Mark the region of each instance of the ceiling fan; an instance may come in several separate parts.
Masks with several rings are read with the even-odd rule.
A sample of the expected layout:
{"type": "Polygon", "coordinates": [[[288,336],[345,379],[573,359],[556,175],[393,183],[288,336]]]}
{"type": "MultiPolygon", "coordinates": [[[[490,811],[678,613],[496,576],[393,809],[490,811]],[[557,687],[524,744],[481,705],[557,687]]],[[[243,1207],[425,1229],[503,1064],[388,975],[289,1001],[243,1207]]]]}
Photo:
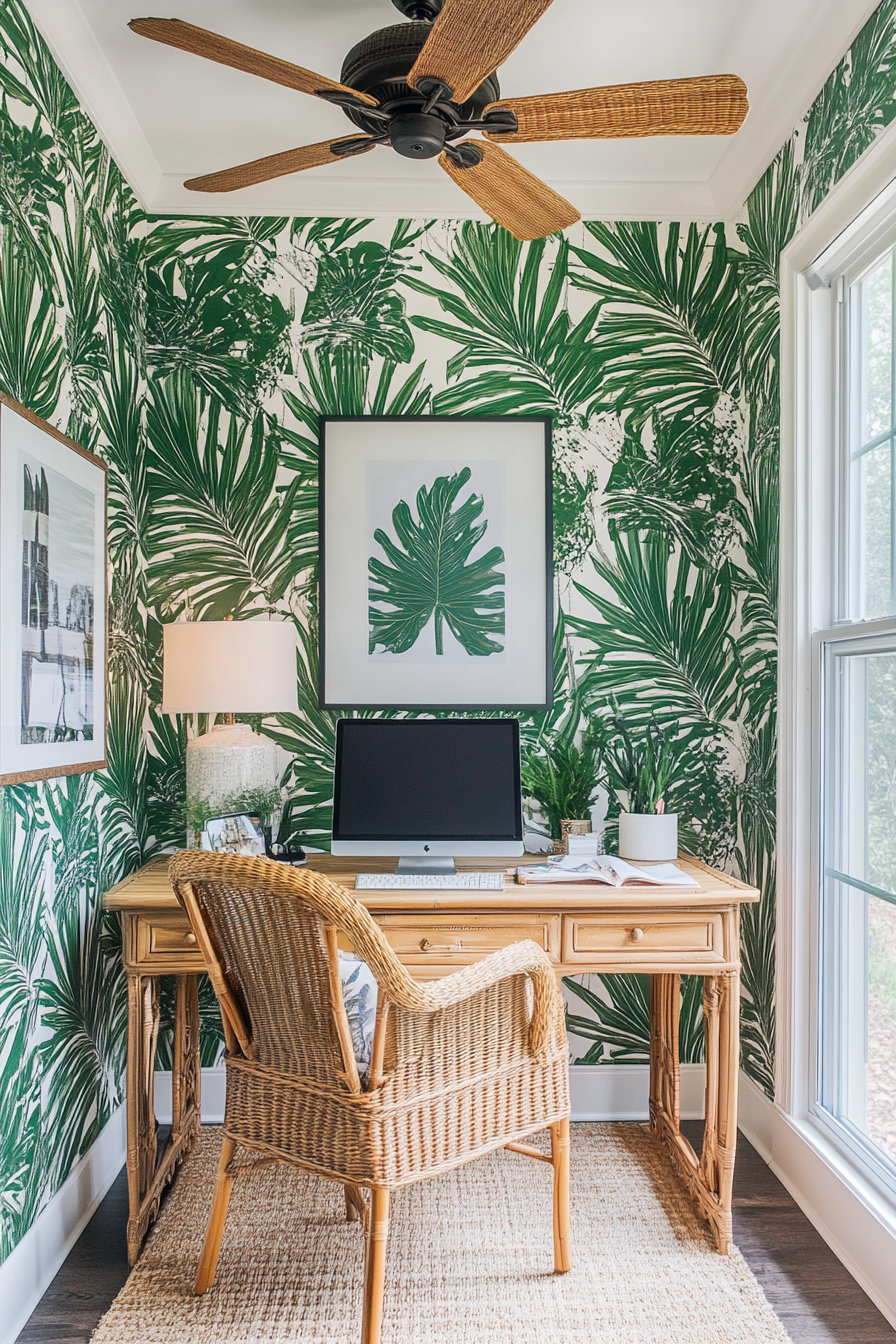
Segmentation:
{"type": "Polygon", "coordinates": [[[748,109],[745,84],[733,74],[628,84],[502,100],[496,72],[553,0],[392,0],[409,21],[376,31],[348,51],[338,82],[181,20],[152,18],[134,19],[128,26],[138,34],[337,104],[364,134],[304,146],[184,182],[190,191],[225,192],[364,153],[382,144],[411,159],[438,158],[441,167],[488,215],[520,240],[534,239],[567,227],[581,218],[576,209],[499,147],[500,143],[679,135],[731,135],[741,126],[748,109]],[[478,130],[485,139],[462,138],[478,130]]]}

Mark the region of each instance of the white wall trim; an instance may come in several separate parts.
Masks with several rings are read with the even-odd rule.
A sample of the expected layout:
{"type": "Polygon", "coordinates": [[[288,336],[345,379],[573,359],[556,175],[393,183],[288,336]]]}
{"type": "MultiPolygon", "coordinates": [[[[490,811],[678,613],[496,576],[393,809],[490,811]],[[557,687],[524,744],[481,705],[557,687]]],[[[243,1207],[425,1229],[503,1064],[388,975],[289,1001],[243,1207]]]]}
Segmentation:
{"type": "Polygon", "coordinates": [[[896,1215],[856,1168],[852,1167],[839,1151],[826,1142],[815,1127],[788,1114],[771,1100],[742,1072],[740,1088],[739,1126],[824,1240],[891,1325],[896,1326],[896,1279],[892,1270],[896,1260],[896,1215]]]}
{"type": "Polygon", "coordinates": [[[830,399],[834,385],[835,356],[830,306],[836,299],[830,289],[810,288],[806,275],[823,253],[829,258],[843,249],[854,221],[884,196],[896,176],[896,122],[886,129],[845,175],[796,235],[781,256],[781,573],[779,649],[778,894],[776,996],[778,1020],[775,1100],[791,1116],[808,1122],[813,1054],[818,874],[817,795],[809,785],[817,773],[818,729],[813,720],[813,691],[818,656],[812,645],[812,631],[831,626],[829,571],[834,562],[833,410],[830,399]]]}
{"type": "MultiPolygon", "coordinates": [[[[600,1121],[647,1120],[649,1115],[649,1065],[574,1065],[570,1067],[571,1121],[600,1121]]],[[[701,1064],[683,1064],[681,1068],[681,1119],[702,1119],[704,1115],[705,1089],[705,1066],[701,1064]]]]}
{"type": "MultiPolygon", "coordinates": [[[[648,1119],[649,1065],[574,1065],[570,1067],[570,1085],[573,1121],[642,1121],[648,1119]]],[[[202,1118],[205,1124],[220,1124],[224,1119],[225,1068],[202,1068],[201,1076],[202,1118]]],[[[681,1065],[681,1093],[682,1119],[702,1119],[704,1114],[705,1069],[702,1064],[681,1065]]],[[[160,1123],[171,1123],[171,1072],[158,1071],[155,1076],[154,1095],[156,1116],[160,1123]]]]}
{"type": "Polygon", "coordinates": [[[73,90],[82,108],[94,124],[116,163],[144,209],[156,191],[161,175],[160,167],[126,95],[115,75],[102,48],[76,0],[26,0],[29,14],[48,46],[54,59],[73,90]]]}
{"type": "MultiPolygon", "coordinates": [[[[219,1067],[202,1068],[200,1081],[201,1113],[202,1123],[211,1125],[223,1123],[226,1079],[226,1070],[223,1065],[219,1067]]],[[[157,1070],[154,1079],[154,1108],[157,1121],[161,1124],[170,1124],[172,1119],[172,1071],[157,1070]]]]}
{"type": "Polygon", "coordinates": [[[1,1344],[13,1344],[124,1164],[126,1155],[126,1132],[125,1109],[122,1105],[113,1115],[99,1136],[40,1214],[22,1240],[0,1266],[0,1295],[5,1323],[0,1329],[1,1344]]]}

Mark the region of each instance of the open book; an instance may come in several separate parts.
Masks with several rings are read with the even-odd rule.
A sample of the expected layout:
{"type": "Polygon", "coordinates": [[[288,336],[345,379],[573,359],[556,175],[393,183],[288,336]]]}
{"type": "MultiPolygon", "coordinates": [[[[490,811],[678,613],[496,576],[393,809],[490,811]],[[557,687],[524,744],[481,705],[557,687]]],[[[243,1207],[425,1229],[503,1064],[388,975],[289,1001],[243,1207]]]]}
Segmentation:
{"type": "Polygon", "coordinates": [[[551,883],[597,883],[616,887],[641,885],[664,886],[699,889],[700,883],[670,863],[656,864],[648,868],[639,868],[616,856],[602,854],[590,857],[578,855],[553,855],[543,864],[517,867],[517,881],[522,884],[551,883]]]}

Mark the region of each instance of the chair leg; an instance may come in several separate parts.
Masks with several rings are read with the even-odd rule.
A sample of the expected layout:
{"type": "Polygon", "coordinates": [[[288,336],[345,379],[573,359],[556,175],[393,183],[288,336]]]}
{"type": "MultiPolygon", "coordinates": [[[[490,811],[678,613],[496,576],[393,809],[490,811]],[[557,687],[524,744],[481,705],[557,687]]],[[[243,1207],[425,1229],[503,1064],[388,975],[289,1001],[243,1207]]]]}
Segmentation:
{"type": "Polygon", "coordinates": [[[555,1273],[565,1273],[571,1269],[570,1240],[569,1230],[570,1226],[569,1211],[570,1153],[569,1119],[567,1118],[551,1125],[551,1143],[553,1171],[553,1222],[555,1273]]]}
{"type": "Polygon", "coordinates": [[[384,1189],[372,1188],[371,1194],[370,1216],[365,1255],[363,1310],[361,1344],[380,1344],[382,1324],[387,1241],[388,1235],[390,1192],[384,1189]]]}
{"type": "Polygon", "coordinates": [[[194,1284],[194,1294],[202,1294],[213,1285],[234,1176],[228,1169],[237,1145],[234,1141],[225,1137],[223,1142],[217,1170],[214,1198],[194,1284]]]}

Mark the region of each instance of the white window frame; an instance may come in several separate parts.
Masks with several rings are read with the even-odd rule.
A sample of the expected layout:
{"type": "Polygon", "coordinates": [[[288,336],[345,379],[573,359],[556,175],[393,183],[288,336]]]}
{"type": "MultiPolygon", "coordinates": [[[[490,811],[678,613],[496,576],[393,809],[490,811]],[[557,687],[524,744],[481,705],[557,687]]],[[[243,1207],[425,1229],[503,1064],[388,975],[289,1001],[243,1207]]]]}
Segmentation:
{"type": "MultiPolygon", "coordinates": [[[[856,1037],[845,1045],[849,1058],[848,1079],[838,1078],[837,1092],[843,1093],[844,1087],[858,1100],[865,1101],[865,1009],[854,1003],[847,1011],[846,1019],[832,1016],[824,1025],[824,1041],[819,1013],[821,1002],[820,995],[813,1006],[815,1047],[810,1056],[808,1108],[810,1118],[877,1189],[882,1198],[890,1202],[896,1214],[896,1176],[891,1165],[876,1152],[873,1143],[849,1120],[834,1115],[818,1099],[822,1069],[844,1051],[844,1036],[856,1037]]],[[[831,687],[833,660],[839,656],[871,656],[877,653],[896,652],[896,617],[870,621],[845,621],[830,629],[812,633],[816,682],[813,688],[814,719],[819,743],[827,741],[832,749],[833,707],[826,701],[825,687],[831,687]]],[[[857,899],[845,900],[842,895],[835,898],[843,926],[843,946],[847,943],[847,924],[852,924],[851,937],[864,937],[865,912],[857,899]]],[[[822,816],[820,808],[818,819],[819,885],[817,892],[819,913],[824,878],[837,881],[825,862],[825,827],[837,824],[833,818],[822,816]]],[[[843,982],[853,982],[856,973],[852,962],[838,957],[837,976],[843,982]]],[[[849,986],[847,997],[864,996],[865,973],[849,986]]],[[[819,759],[821,775],[837,770],[837,762],[819,759]]],[[[839,995],[832,995],[828,1007],[833,1011],[843,1006],[839,995]]],[[[822,964],[821,929],[819,925],[816,967],[822,964]]],[[[833,781],[829,778],[828,806],[832,803],[833,781]]],[[[862,885],[854,880],[844,884],[860,891],[862,885]]],[[[873,896],[874,888],[866,888],[873,896]]]]}
{"type": "MultiPolygon", "coordinates": [[[[896,1242],[896,1199],[857,1152],[851,1152],[815,1107],[819,929],[819,895],[821,887],[822,651],[825,643],[854,637],[857,623],[842,620],[845,594],[839,591],[839,506],[846,485],[837,446],[845,412],[843,392],[838,382],[839,345],[845,334],[836,314],[845,289],[836,279],[896,239],[895,123],[843,178],[786,249],[781,260],[781,584],[780,598],[777,979],[777,1042],[775,1110],[811,1150],[896,1242]]],[[[860,623],[863,636],[896,632],[896,618],[860,623]]],[[[882,1291],[867,1281],[853,1254],[843,1256],[879,1302],[882,1291]]],[[[800,1161],[794,1148],[791,1188],[798,1194],[800,1161]]]]}

